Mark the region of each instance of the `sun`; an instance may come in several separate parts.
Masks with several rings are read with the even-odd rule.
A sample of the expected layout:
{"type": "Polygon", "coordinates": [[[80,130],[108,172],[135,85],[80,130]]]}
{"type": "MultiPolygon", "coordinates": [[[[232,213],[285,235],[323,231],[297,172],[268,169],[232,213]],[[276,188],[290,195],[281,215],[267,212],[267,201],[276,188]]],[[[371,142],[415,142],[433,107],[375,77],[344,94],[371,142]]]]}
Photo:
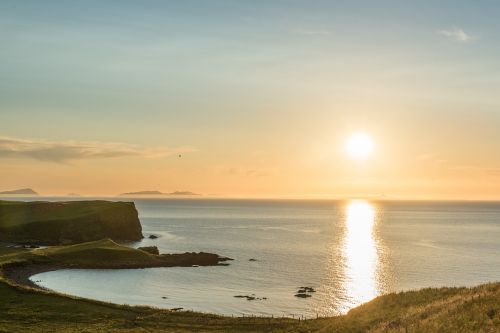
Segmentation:
{"type": "Polygon", "coordinates": [[[367,158],[372,154],[374,147],[373,141],[369,135],[362,133],[355,133],[348,138],[346,142],[345,149],[348,154],[353,158],[359,160],[363,160],[367,158]]]}

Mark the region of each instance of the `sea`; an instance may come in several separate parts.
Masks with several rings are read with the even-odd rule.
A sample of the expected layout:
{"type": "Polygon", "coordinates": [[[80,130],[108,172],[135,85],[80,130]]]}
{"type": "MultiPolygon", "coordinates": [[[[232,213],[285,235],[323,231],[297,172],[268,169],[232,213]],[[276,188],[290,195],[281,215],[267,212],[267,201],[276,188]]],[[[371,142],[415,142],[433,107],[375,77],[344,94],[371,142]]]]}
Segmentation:
{"type": "Polygon", "coordinates": [[[62,293],[121,304],[154,306],[158,308],[192,310],[233,316],[316,317],[344,314],[351,309],[380,295],[426,287],[469,286],[500,280],[500,202],[451,202],[340,200],[261,200],[190,198],[134,199],[115,198],[110,200],[135,201],[145,238],[128,246],[157,246],[161,253],[209,252],[233,258],[228,266],[105,270],[67,269],[34,275],[31,279],[41,286],[62,293]],[[159,236],[150,240],[149,235],[159,236]]]}

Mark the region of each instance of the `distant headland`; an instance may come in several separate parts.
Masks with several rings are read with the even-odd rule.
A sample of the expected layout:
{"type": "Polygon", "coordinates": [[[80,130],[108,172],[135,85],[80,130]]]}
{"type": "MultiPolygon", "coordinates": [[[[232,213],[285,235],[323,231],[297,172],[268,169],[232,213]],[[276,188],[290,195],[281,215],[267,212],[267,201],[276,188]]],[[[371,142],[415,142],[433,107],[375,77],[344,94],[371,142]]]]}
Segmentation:
{"type": "Polygon", "coordinates": [[[33,195],[38,196],[39,194],[32,189],[30,188],[24,188],[22,189],[12,190],[6,191],[2,191],[1,190],[0,195],[33,195]]]}
{"type": "Polygon", "coordinates": [[[145,191],[141,191],[124,193],[120,194],[120,196],[136,196],[134,195],[143,196],[198,196],[202,194],[200,194],[188,191],[176,191],[168,193],[165,193],[160,191],[154,190],[149,190],[145,191]]]}

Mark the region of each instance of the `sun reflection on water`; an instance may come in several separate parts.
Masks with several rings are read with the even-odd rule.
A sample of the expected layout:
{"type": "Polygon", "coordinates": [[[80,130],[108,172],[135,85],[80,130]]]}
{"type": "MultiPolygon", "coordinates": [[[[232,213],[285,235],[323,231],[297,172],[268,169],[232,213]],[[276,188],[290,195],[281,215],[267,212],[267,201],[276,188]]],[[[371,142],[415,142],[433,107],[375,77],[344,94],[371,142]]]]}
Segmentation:
{"type": "Polygon", "coordinates": [[[374,206],[367,201],[351,201],[346,207],[345,216],[345,232],[343,249],[344,265],[344,281],[343,286],[345,298],[342,307],[345,311],[360,304],[370,300],[377,296],[377,272],[379,259],[378,257],[376,240],[374,233],[376,210],[374,206]]]}

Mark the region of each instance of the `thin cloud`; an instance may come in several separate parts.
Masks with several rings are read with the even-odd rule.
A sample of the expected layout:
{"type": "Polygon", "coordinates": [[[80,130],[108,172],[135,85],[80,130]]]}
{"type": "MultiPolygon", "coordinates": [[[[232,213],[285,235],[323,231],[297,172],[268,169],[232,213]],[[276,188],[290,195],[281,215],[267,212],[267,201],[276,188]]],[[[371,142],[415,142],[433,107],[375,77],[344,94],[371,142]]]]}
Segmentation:
{"type": "Polygon", "coordinates": [[[231,176],[246,177],[258,177],[256,178],[267,176],[269,175],[269,171],[268,169],[258,168],[236,167],[228,167],[218,166],[220,167],[216,167],[216,171],[221,174],[227,174],[231,176]]]}
{"type": "Polygon", "coordinates": [[[487,167],[472,165],[464,165],[460,166],[457,166],[453,169],[463,172],[467,173],[471,175],[475,175],[479,173],[487,176],[500,177],[500,167],[487,167]]]}
{"type": "Polygon", "coordinates": [[[475,39],[475,37],[467,33],[462,29],[458,27],[455,26],[448,30],[442,30],[438,31],[439,34],[452,39],[458,42],[469,42],[474,39],[475,39]]]}
{"type": "Polygon", "coordinates": [[[188,152],[195,151],[192,147],[160,148],[149,148],[125,143],[107,142],[83,141],[60,141],[42,140],[24,139],[5,137],[0,137],[0,158],[28,158],[43,161],[61,163],[77,160],[92,159],[101,159],[127,157],[158,158],[188,152]]]}

